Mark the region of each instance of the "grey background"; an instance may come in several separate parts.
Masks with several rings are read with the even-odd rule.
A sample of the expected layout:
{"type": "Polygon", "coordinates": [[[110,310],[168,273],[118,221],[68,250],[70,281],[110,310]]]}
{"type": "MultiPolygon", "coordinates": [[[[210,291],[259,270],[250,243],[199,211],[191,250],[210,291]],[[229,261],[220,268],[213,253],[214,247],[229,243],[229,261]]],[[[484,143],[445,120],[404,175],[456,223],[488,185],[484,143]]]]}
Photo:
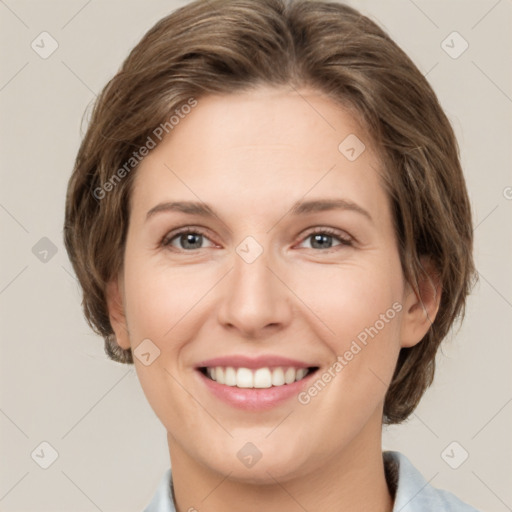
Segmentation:
{"type": "MultiPolygon", "coordinates": [[[[0,145],[1,156],[0,221],[3,245],[0,254],[0,511],[140,511],[147,504],[169,462],[165,430],[147,404],[133,368],[109,361],[103,351],[103,341],[91,332],[82,316],[80,291],[62,244],[62,226],[66,186],[81,137],[82,115],[134,45],[156,21],[187,1],[43,0],[0,0],[0,42],[2,66],[0,72],[0,145]],[[45,30],[59,43],[56,51],[44,60],[30,45],[45,30]],[[43,442],[48,442],[59,454],[48,470],[40,467],[52,454],[43,442]]],[[[438,358],[436,381],[408,422],[384,430],[384,448],[402,450],[434,486],[448,489],[481,510],[500,512],[512,510],[512,391],[511,379],[512,331],[512,154],[512,70],[512,0],[448,1],[414,0],[348,2],[382,25],[428,77],[456,131],[475,216],[476,261],[481,281],[470,298],[464,325],[447,340],[438,358]],[[470,44],[467,50],[454,60],[440,45],[455,30],[470,44]],[[470,457],[456,469],[449,467],[461,462],[466,451],[470,457]]],[[[461,40],[447,39],[453,51],[461,50],[461,40]]]]}

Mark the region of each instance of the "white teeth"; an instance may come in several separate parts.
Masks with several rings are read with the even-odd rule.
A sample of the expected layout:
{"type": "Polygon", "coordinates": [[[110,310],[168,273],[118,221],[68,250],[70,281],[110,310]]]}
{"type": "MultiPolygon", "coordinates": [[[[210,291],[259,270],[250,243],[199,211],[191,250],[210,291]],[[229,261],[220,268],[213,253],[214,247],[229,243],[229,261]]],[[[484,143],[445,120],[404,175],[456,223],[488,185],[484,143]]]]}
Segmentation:
{"type": "Polygon", "coordinates": [[[308,370],[305,368],[301,368],[297,370],[296,375],[296,379],[297,381],[302,379],[303,378],[304,378],[307,373],[308,370]]]}
{"type": "Polygon", "coordinates": [[[296,378],[296,370],[293,368],[288,368],[285,373],[284,376],[285,382],[286,384],[290,384],[294,382],[296,378]]]}
{"type": "Polygon", "coordinates": [[[236,375],[236,386],[242,388],[254,388],[254,380],[252,371],[246,368],[238,368],[236,375]]]}
{"type": "Polygon", "coordinates": [[[308,374],[308,369],[304,368],[297,369],[290,367],[286,368],[280,367],[271,369],[267,367],[254,370],[242,367],[236,369],[232,367],[212,367],[206,369],[206,373],[211,379],[216,381],[221,384],[243,388],[267,388],[289,384],[302,379],[308,374]]]}
{"type": "Polygon", "coordinates": [[[282,368],[277,368],[272,371],[272,385],[275,386],[281,386],[285,384],[284,372],[282,368]]]}
{"type": "Polygon", "coordinates": [[[267,368],[257,369],[254,373],[254,388],[270,388],[272,385],[272,378],[271,371],[267,368]]]}
{"type": "Polygon", "coordinates": [[[236,386],[237,382],[236,373],[233,367],[226,367],[225,371],[223,376],[219,374],[218,376],[224,378],[224,381],[220,380],[217,382],[230,386],[236,386]]]}

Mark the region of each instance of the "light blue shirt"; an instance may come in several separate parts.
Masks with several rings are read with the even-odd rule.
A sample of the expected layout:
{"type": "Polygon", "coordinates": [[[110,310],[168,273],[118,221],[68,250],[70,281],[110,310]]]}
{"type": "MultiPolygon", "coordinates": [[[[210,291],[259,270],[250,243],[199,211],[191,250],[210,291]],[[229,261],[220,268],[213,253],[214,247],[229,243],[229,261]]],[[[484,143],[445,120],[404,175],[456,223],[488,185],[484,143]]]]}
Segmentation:
{"type": "MultiPolygon", "coordinates": [[[[406,457],[398,451],[387,451],[383,453],[388,482],[393,489],[396,485],[393,512],[480,512],[460,500],[450,492],[432,487],[406,457]]],[[[171,469],[168,469],[164,474],[150,504],[145,508],[144,512],[176,512],[171,490],[172,482],[171,469]]]]}

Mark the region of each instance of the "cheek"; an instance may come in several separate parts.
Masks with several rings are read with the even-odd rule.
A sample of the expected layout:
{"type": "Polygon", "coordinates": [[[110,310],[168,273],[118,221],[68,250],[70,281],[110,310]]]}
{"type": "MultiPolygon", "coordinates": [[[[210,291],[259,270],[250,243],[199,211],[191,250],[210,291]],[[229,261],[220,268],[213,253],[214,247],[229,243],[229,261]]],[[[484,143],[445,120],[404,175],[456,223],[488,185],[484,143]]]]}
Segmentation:
{"type": "Polygon", "coordinates": [[[331,367],[331,375],[325,375],[326,379],[333,379],[331,400],[342,401],[346,406],[355,407],[360,400],[366,400],[368,405],[375,404],[383,397],[394,370],[400,348],[400,329],[402,313],[402,288],[403,284],[401,268],[397,257],[388,259],[384,265],[376,262],[366,265],[357,265],[318,270],[311,273],[307,282],[296,282],[297,293],[314,313],[318,319],[316,323],[318,327],[317,336],[327,347],[331,353],[333,364],[338,359],[339,365],[335,368],[331,367]]]}
{"type": "MultiPolygon", "coordinates": [[[[184,376],[182,372],[182,356],[200,323],[197,318],[204,297],[212,285],[204,274],[193,268],[193,265],[180,267],[160,266],[141,258],[126,259],[125,276],[126,313],[130,332],[130,341],[135,350],[140,342],[145,339],[151,340],[160,352],[151,364],[147,366],[134,356],[135,366],[140,383],[147,400],[158,417],[167,428],[177,432],[183,427],[178,416],[173,411],[192,411],[188,418],[201,417],[201,411],[182,387],[184,376]]],[[[190,427],[190,419],[186,426],[190,427]]]]}
{"type": "MultiPolygon", "coordinates": [[[[392,308],[393,304],[402,301],[402,296],[400,292],[402,286],[401,273],[398,265],[381,265],[372,263],[364,265],[329,266],[313,268],[307,275],[294,281],[293,286],[294,292],[309,308],[315,315],[318,322],[322,323],[334,340],[339,340],[339,349],[343,349],[348,339],[355,339],[364,329],[373,325],[377,322],[381,327],[380,317],[388,312],[386,320],[395,320],[396,310],[392,308]]],[[[386,325],[399,323],[387,321],[386,325]]]]}
{"type": "Polygon", "coordinates": [[[133,342],[137,343],[137,337],[149,338],[162,348],[164,339],[175,337],[172,333],[193,309],[198,306],[201,300],[207,293],[211,285],[203,272],[193,265],[172,267],[155,265],[148,261],[134,259],[131,263],[127,261],[126,268],[125,288],[127,297],[126,312],[130,328],[130,332],[133,342]]]}

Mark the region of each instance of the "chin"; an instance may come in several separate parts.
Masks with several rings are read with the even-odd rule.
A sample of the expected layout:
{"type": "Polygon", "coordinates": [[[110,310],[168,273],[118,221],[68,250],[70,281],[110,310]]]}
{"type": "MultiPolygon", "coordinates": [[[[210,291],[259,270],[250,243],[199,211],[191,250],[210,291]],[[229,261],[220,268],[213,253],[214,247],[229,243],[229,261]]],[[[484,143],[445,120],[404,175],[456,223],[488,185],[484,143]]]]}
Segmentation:
{"type": "Polygon", "coordinates": [[[241,483],[263,485],[275,485],[276,481],[284,482],[305,474],[310,471],[310,465],[307,456],[299,445],[291,445],[287,447],[273,445],[268,439],[266,445],[262,440],[259,444],[257,439],[253,445],[250,441],[244,442],[236,441],[228,447],[224,446],[218,453],[210,451],[207,460],[203,460],[212,470],[224,475],[229,475],[229,480],[241,483]],[[261,451],[256,448],[256,444],[261,447],[261,451]]]}

